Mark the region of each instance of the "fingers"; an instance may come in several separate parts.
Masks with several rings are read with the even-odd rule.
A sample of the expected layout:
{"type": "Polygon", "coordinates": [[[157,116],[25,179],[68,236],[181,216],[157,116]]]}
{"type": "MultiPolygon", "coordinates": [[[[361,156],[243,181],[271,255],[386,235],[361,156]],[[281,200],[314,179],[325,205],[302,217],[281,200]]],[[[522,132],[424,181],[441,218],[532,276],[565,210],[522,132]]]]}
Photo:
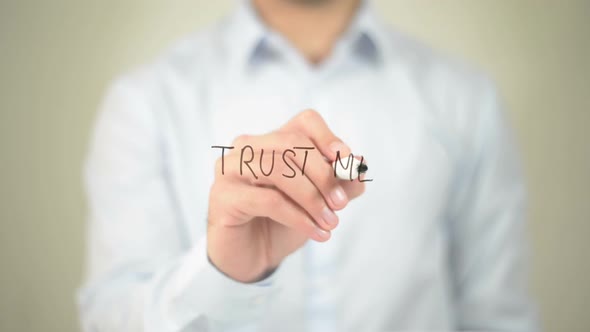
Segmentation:
{"type": "MultiPolygon", "coordinates": [[[[332,165],[328,162],[316,151],[301,148],[317,149],[309,138],[301,134],[293,132],[274,132],[266,135],[256,136],[242,136],[234,142],[235,146],[254,146],[259,147],[261,155],[263,148],[270,159],[273,151],[277,151],[281,158],[275,157],[275,163],[279,165],[289,165],[294,163],[298,168],[299,171],[291,170],[287,170],[279,174],[285,174],[289,177],[295,178],[303,176],[307,177],[314,185],[324,198],[327,204],[334,210],[339,210],[345,207],[349,201],[348,196],[338,180],[334,175],[332,165]],[[300,149],[294,148],[290,151],[285,150],[285,147],[299,147],[300,149]]],[[[240,176],[244,174],[244,165],[237,161],[241,168],[240,176]]],[[[239,152],[241,162],[245,161],[242,151],[239,152]]],[[[247,150],[248,156],[253,153],[257,153],[252,149],[247,150]]],[[[262,164],[259,159],[253,158],[260,165],[262,164]]]]}
{"type": "MultiPolygon", "coordinates": [[[[317,241],[323,242],[329,239],[331,235],[329,231],[323,229],[317,226],[307,213],[285,195],[279,191],[274,189],[247,185],[242,183],[217,182],[212,189],[212,194],[219,198],[215,208],[223,211],[227,211],[232,221],[236,220],[246,222],[255,217],[267,217],[292,229],[296,230],[317,241]],[[216,192],[224,193],[216,196],[216,192]]],[[[232,223],[225,226],[237,226],[232,223]]]]}
{"type": "MultiPolygon", "coordinates": [[[[352,181],[343,180],[342,183],[342,187],[346,193],[348,198],[352,200],[358,197],[363,194],[366,188],[365,183],[363,182],[356,181],[350,182],[352,181]]],[[[361,179],[363,179],[364,175],[361,175],[361,179]]]]}
{"type": "Polygon", "coordinates": [[[281,129],[285,131],[294,131],[299,132],[310,138],[315,145],[325,157],[332,161],[336,159],[337,153],[339,150],[341,156],[348,156],[351,152],[349,147],[340,140],[329,128],[324,120],[318,112],[314,110],[309,109],[300,113],[293,118],[285,125],[281,129]]]}
{"type": "Polygon", "coordinates": [[[332,133],[323,119],[317,112],[309,110],[301,113],[290,121],[278,131],[258,136],[240,136],[232,144],[234,148],[226,152],[225,158],[220,158],[216,167],[216,179],[214,187],[225,187],[224,192],[218,194],[225,202],[226,208],[236,214],[230,217],[233,223],[239,220],[246,222],[255,217],[267,217],[289,227],[297,230],[318,241],[326,241],[330,236],[330,232],[338,225],[338,218],[334,212],[345,207],[350,200],[363,193],[365,185],[358,181],[340,181],[335,176],[331,161],[335,160],[339,152],[342,159],[349,156],[350,150],[341,140],[332,133]]]}
{"type": "MultiPolygon", "coordinates": [[[[283,193],[307,212],[320,227],[326,230],[332,230],[338,225],[338,218],[333,209],[310,179],[306,176],[298,176],[290,177],[284,176],[290,171],[297,173],[301,172],[300,168],[294,163],[290,165],[280,162],[272,162],[272,151],[264,158],[260,158],[257,153],[256,158],[262,160],[265,169],[270,169],[272,164],[274,163],[272,174],[262,175],[256,178],[249,174],[240,173],[238,164],[242,156],[234,155],[227,156],[226,163],[227,167],[225,173],[219,181],[239,182],[244,184],[276,188],[283,193]]],[[[326,163],[322,159],[321,163],[326,163]]]]}

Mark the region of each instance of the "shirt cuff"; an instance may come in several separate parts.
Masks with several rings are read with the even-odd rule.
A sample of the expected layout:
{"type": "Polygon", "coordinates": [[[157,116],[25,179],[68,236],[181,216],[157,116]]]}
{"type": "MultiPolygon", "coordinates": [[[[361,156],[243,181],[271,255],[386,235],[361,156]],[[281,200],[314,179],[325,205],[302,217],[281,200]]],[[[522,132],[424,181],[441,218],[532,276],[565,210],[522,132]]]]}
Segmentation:
{"type": "Polygon", "coordinates": [[[276,291],[273,286],[277,270],[262,280],[255,283],[242,283],[227,276],[218,270],[208,259],[206,245],[206,240],[204,236],[183,258],[173,278],[174,280],[169,286],[172,310],[181,321],[191,320],[203,315],[214,325],[227,327],[254,322],[260,320],[268,307],[270,298],[276,291]]]}

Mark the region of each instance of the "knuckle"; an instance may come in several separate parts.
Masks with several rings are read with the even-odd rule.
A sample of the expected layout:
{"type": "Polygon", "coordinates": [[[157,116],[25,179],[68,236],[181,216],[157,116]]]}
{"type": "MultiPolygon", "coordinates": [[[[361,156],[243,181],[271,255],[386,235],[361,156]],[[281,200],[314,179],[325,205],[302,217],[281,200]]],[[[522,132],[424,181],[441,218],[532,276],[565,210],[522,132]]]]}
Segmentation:
{"type": "Polygon", "coordinates": [[[320,119],[321,119],[321,117],[319,113],[316,110],[312,109],[306,109],[300,113],[300,119],[305,122],[310,121],[316,121],[320,119]]]}
{"type": "Polygon", "coordinates": [[[247,143],[249,140],[249,135],[243,134],[238,136],[233,140],[232,145],[234,146],[243,147],[241,146],[247,145],[247,143]]]}
{"type": "Polygon", "coordinates": [[[302,138],[299,134],[292,132],[287,132],[283,133],[279,133],[280,137],[279,138],[281,141],[285,146],[285,148],[290,148],[296,146],[297,146],[302,142],[302,138]]]}
{"type": "Polygon", "coordinates": [[[263,188],[269,185],[272,185],[272,181],[268,178],[265,176],[259,176],[256,178],[250,174],[247,177],[247,183],[252,186],[257,187],[263,188]]]}
{"type": "MultiPolygon", "coordinates": [[[[275,168],[270,176],[274,183],[275,182],[283,180],[284,174],[290,175],[293,171],[292,169],[283,162],[281,161],[275,165],[275,168]]],[[[288,160],[292,160],[289,156],[285,156],[288,160]]]]}
{"type": "Polygon", "coordinates": [[[314,182],[316,182],[316,184],[321,191],[327,193],[329,192],[338,186],[337,180],[336,179],[333,174],[333,170],[330,168],[331,169],[326,169],[326,170],[325,174],[321,174],[314,182]]]}
{"type": "Polygon", "coordinates": [[[313,178],[313,182],[316,187],[321,194],[325,196],[329,195],[332,191],[339,186],[338,181],[334,176],[332,168],[326,168],[325,171],[318,174],[314,174],[313,178]]]}
{"type": "Polygon", "coordinates": [[[312,236],[312,235],[315,231],[317,227],[313,219],[311,219],[307,217],[306,217],[302,219],[300,227],[304,232],[312,236]]]}
{"type": "Polygon", "coordinates": [[[208,219],[209,226],[232,226],[236,224],[235,220],[228,216],[224,215],[214,219],[212,218],[208,219]]]}
{"type": "Polygon", "coordinates": [[[272,207],[270,208],[280,209],[284,203],[281,194],[274,190],[269,190],[264,194],[263,193],[262,198],[261,200],[265,206],[272,207]]]}

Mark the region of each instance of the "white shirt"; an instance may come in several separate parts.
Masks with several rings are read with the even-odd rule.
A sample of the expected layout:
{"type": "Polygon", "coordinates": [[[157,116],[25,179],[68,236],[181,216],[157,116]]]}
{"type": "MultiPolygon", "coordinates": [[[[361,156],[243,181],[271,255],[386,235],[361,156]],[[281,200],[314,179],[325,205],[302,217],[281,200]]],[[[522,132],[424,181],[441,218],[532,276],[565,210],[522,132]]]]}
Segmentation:
{"type": "Polygon", "coordinates": [[[282,37],[261,24],[249,3],[241,3],[232,15],[206,31],[183,40],[156,61],[123,76],[111,85],[101,109],[87,162],[86,181],[90,209],[89,228],[88,277],[78,296],[80,312],[85,331],[214,331],[221,330],[304,331],[481,330],[526,331],[536,330],[536,320],[526,290],[524,222],[524,189],[513,145],[506,129],[495,90],[489,80],[467,66],[437,54],[430,49],[384,26],[365,3],[327,61],[314,68],[282,37]],[[327,243],[310,242],[285,259],[272,276],[256,284],[243,284],[226,277],[208,262],[206,251],[206,223],[209,190],[220,151],[212,145],[229,145],[239,134],[262,134],[275,129],[306,107],[318,110],[332,130],[358,154],[365,155],[370,165],[365,193],[339,213],[340,223],[327,243]]]}

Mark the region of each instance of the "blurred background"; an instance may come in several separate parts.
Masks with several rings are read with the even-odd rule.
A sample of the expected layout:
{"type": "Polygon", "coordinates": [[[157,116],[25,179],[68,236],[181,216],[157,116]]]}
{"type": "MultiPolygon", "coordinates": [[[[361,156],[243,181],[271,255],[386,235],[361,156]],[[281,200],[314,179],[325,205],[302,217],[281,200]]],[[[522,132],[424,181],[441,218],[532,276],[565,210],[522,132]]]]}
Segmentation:
{"type": "MultiPolygon", "coordinates": [[[[67,1],[0,0],[0,180],[0,331],[79,331],[74,294],[82,279],[85,227],[85,204],[81,182],[81,168],[97,106],[108,83],[117,75],[136,65],[150,61],[173,41],[220,18],[233,6],[234,0],[135,0],[67,1]]],[[[397,28],[419,38],[444,52],[475,63],[495,79],[509,107],[509,114],[519,139],[530,190],[529,228],[533,252],[531,286],[540,310],[545,331],[590,331],[590,242],[590,43],[590,1],[497,1],[447,0],[373,1],[378,12],[397,28]]]]}

